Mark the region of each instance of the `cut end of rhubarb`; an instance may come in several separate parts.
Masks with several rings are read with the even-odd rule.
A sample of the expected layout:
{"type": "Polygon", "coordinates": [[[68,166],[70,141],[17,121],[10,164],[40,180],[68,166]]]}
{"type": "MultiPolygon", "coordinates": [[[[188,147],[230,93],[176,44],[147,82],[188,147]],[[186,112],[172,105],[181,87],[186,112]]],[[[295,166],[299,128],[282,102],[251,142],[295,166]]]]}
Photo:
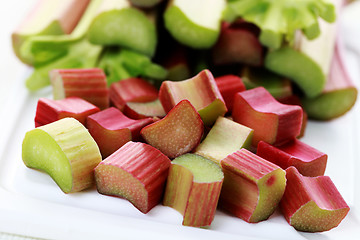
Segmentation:
{"type": "Polygon", "coordinates": [[[214,217],[221,188],[224,176],[219,166],[213,162],[199,155],[188,153],[174,159],[171,165],[163,202],[164,206],[169,206],[180,212],[183,216],[183,225],[198,227],[210,225],[214,217]]]}
{"type": "Polygon", "coordinates": [[[285,192],[280,204],[285,217],[291,226],[300,231],[313,232],[318,232],[327,231],[339,225],[341,221],[345,218],[350,209],[342,197],[329,177],[325,176],[311,177],[307,177],[303,176],[297,171],[295,167],[289,167],[286,171],[287,184],[285,192]]]}
{"type": "Polygon", "coordinates": [[[188,100],[182,100],[162,119],[143,128],[140,133],[147,143],[158,149],[170,158],[174,158],[190,151],[194,149],[200,142],[204,129],[203,123],[198,113],[188,100]]]}

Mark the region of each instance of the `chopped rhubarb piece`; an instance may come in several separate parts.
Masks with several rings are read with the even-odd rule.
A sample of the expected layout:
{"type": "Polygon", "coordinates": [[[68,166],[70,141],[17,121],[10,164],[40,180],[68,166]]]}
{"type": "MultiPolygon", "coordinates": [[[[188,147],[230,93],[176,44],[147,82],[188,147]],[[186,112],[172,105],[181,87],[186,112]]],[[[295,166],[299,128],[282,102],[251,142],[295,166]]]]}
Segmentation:
{"type": "Polygon", "coordinates": [[[57,100],[53,100],[44,98],[40,98],[38,101],[37,106],[35,120],[35,128],[58,120],[64,118],[68,117],[72,117],[78,120],[84,125],[86,121],[86,117],[90,115],[100,111],[100,109],[94,105],[80,98],[76,97],[70,97],[65,99],[57,100]]]}
{"type": "Polygon", "coordinates": [[[93,104],[97,106],[101,109],[106,109],[109,105],[109,92],[107,86],[106,77],[102,69],[96,68],[91,68],[89,69],[55,69],[50,72],[50,77],[53,88],[53,95],[56,100],[74,96],[82,98],[93,104]]]}
{"type": "Polygon", "coordinates": [[[258,142],[262,140],[271,144],[281,144],[296,137],[300,134],[303,115],[301,106],[280,104],[264,87],[258,87],[253,89],[240,92],[235,95],[234,104],[232,115],[233,119],[237,122],[253,129],[254,129],[253,146],[257,146],[258,142]]]}
{"type": "Polygon", "coordinates": [[[210,130],[205,139],[199,144],[194,153],[200,155],[209,159],[219,164],[222,159],[233,153],[241,148],[246,148],[250,147],[252,139],[253,134],[253,130],[249,128],[224,117],[218,117],[218,118],[213,126],[210,130]]]}
{"type": "Polygon", "coordinates": [[[183,225],[196,227],[209,226],[213,220],[215,213],[224,177],[220,167],[213,162],[201,156],[189,153],[178,157],[172,161],[167,182],[163,203],[165,206],[169,206],[175,209],[183,215],[183,225]]]}
{"type": "Polygon", "coordinates": [[[320,120],[330,120],[341,116],[348,112],[354,105],[357,99],[358,91],[353,81],[349,75],[348,71],[344,63],[343,49],[344,47],[339,36],[335,43],[334,55],[331,62],[331,66],[325,86],[321,94],[314,98],[303,98],[302,103],[306,112],[307,112],[310,118],[320,120]]]}
{"type": "Polygon", "coordinates": [[[25,42],[31,37],[41,35],[55,35],[70,34],[78,23],[88,5],[91,0],[55,0],[51,1],[45,0],[40,0],[24,19],[14,32],[12,34],[12,43],[15,54],[19,57],[20,60],[27,64],[33,65],[32,59],[28,59],[25,55],[22,48],[25,42]]]}
{"type": "Polygon", "coordinates": [[[127,102],[148,102],[156,100],[158,97],[158,91],[155,87],[145,80],[141,78],[128,78],[130,79],[125,79],[111,84],[110,89],[110,100],[112,104],[122,111],[123,111],[125,106],[127,102]]]}
{"type": "Polygon", "coordinates": [[[171,162],[167,157],[158,150],[147,144],[143,143],[130,141],[100,163],[95,169],[95,174],[96,184],[98,192],[102,194],[116,196],[124,198],[131,202],[133,205],[143,213],[147,213],[160,202],[163,195],[166,180],[171,162]]]}
{"type": "Polygon", "coordinates": [[[188,100],[182,100],[162,119],[149,125],[144,127],[141,131],[141,135],[145,140],[148,143],[161,151],[171,159],[191,151],[200,143],[202,135],[203,135],[204,127],[203,123],[197,111],[188,100]]]}
{"type": "Polygon", "coordinates": [[[45,172],[50,175],[52,179],[56,182],[63,192],[68,193],[77,192],[90,187],[94,185],[94,169],[101,161],[101,155],[98,146],[85,127],[80,122],[73,118],[65,118],[54,122],[34,129],[26,133],[22,146],[22,158],[26,167],[37,169],[45,172]]]}
{"type": "Polygon", "coordinates": [[[102,111],[91,115],[87,117],[86,125],[90,133],[93,137],[97,143],[100,149],[101,153],[104,158],[108,156],[114,152],[119,148],[129,141],[138,141],[140,136],[140,130],[145,126],[153,122],[152,118],[147,118],[138,120],[134,120],[127,117],[118,109],[113,107],[111,107],[102,111]]]}
{"type": "Polygon", "coordinates": [[[297,168],[302,175],[307,176],[313,177],[323,175],[325,171],[327,162],[327,155],[308,145],[296,139],[292,140],[282,145],[276,147],[262,141],[259,142],[257,150],[257,155],[279,166],[283,169],[293,166],[297,168]]]}
{"type": "Polygon", "coordinates": [[[223,159],[220,163],[224,173],[224,181],[219,202],[219,206],[245,221],[255,223],[266,219],[274,212],[284,193],[286,183],[285,172],[278,166],[260,157],[245,149],[241,149],[223,159]]]}
{"type": "Polygon", "coordinates": [[[258,66],[262,65],[264,52],[261,44],[256,33],[252,32],[250,28],[244,27],[244,22],[237,26],[236,22],[232,24],[225,22],[223,22],[220,35],[218,41],[214,46],[212,50],[212,56],[214,64],[217,65],[235,64],[240,63],[249,65],[254,66],[258,66]]]}
{"type": "Polygon", "coordinates": [[[308,177],[302,176],[295,167],[289,167],[286,171],[287,184],[280,206],[285,217],[289,224],[299,231],[316,232],[327,231],[339,225],[341,221],[345,218],[350,209],[344,200],[334,184],[328,176],[308,177]]]}
{"type": "Polygon", "coordinates": [[[218,116],[223,116],[227,111],[225,103],[217,86],[213,76],[209,70],[204,70],[192,78],[186,80],[180,81],[164,81],[161,85],[159,93],[159,98],[163,106],[165,111],[168,112],[177,104],[182,100],[186,99],[190,101],[191,103],[199,113],[205,125],[211,126],[216,120],[218,116]]]}
{"type": "Polygon", "coordinates": [[[224,76],[216,77],[215,80],[216,84],[223,98],[227,108],[229,112],[231,112],[233,105],[234,97],[235,93],[239,92],[244,91],[246,90],[245,86],[242,80],[239,76],[233,75],[222,75],[224,76]]]}
{"type": "Polygon", "coordinates": [[[133,119],[140,119],[150,117],[154,117],[161,118],[165,116],[166,114],[159,99],[157,99],[154,101],[141,103],[139,102],[127,102],[124,109],[124,114],[129,117],[133,119]]]}

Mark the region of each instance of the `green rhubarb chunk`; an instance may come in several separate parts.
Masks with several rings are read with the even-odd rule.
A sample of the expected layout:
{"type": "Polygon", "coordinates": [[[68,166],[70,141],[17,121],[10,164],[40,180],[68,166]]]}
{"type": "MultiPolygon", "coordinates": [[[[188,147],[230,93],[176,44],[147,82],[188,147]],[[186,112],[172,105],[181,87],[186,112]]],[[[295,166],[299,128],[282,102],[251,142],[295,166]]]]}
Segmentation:
{"type": "Polygon", "coordinates": [[[90,42],[96,44],[110,46],[114,45],[131,49],[152,57],[155,52],[157,42],[157,38],[155,26],[147,17],[146,15],[139,10],[134,8],[125,7],[121,9],[114,9],[100,13],[93,21],[90,26],[88,32],[88,37],[90,42]]]}
{"type": "Polygon", "coordinates": [[[46,172],[57,184],[63,192],[67,193],[80,191],[94,185],[93,169],[101,162],[101,157],[99,149],[96,143],[87,130],[81,123],[73,118],[65,118],[54,122],[34,129],[26,133],[22,146],[22,158],[24,163],[27,167],[37,169],[46,172]]]}
{"type": "Polygon", "coordinates": [[[36,91],[50,85],[49,72],[53,69],[76,68],[92,68],[96,66],[97,62],[102,50],[102,47],[90,44],[88,41],[84,40],[70,46],[68,53],[62,57],[45,65],[40,66],[35,68],[33,72],[30,77],[26,79],[26,87],[31,91],[36,91]]]}
{"type": "Polygon", "coordinates": [[[260,38],[261,43],[270,48],[278,48],[281,46],[283,39],[284,39],[291,43],[293,42],[296,30],[302,30],[308,39],[313,39],[320,35],[320,30],[318,24],[318,16],[329,22],[334,22],[336,17],[334,4],[329,0],[279,0],[275,1],[271,0],[235,0],[228,3],[227,8],[224,15],[227,20],[233,20],[240,17],[247,21],[255,24],[261,29],[260,38]]]}
{"type": "Polygon", "coordinates": [[[289,78],[296,83],[299,88],[304,92],[307,97],[315,97],[321,93],[325,85],[326,81],[326,77],[321,68],[316,62],[306,55],[289,47],[283,47],[276,50],[271,51],[266,55],[265,60],[265,67],[270,70],[276,73],[284,76],[289,78]]]}
{"type": "Polygon", "coordinates": [[[307,114],[309,118],[320,120],[330,120],[341,116],[350,110],[355,103],[357,98],[357,89],[354,87],[345,88],[329,92],[325,92],[318,96],[314,98],[303,98],[302,101],[303,107],[307,114]]]}
{"type": "Polygon", "coordinates": [[[220,23],[222,18],[221,14],[225,6],[225,2],[222,0],[216,0],[209,2],[203,1],[175,0],[176,1],[171,1],[164,14],[165,27],[176,40],[183,44],[192,48],[201,49],[205,49],[209,48],[215,44],[218,38],[220,31],[220,23]]]}

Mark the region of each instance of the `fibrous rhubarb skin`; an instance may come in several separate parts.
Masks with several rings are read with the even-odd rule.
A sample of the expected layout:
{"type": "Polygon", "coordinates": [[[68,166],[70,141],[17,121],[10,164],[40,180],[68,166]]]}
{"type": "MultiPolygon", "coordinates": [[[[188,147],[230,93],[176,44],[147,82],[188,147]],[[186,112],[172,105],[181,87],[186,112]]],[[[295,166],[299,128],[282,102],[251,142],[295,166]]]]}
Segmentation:
{"type": "Polygon", "coordinates": [[[243,23],[239,24],[235,23],[232,24],[225,22],[222,25],[221,32],[219,38],[216,43],[212,49],[212,57],[214,65],[244,64],[252,66],[261,66],[263,63],[264,51],[256,33],[249,28],[243,27],[243,23]]]}
{"type": "Polygon", "coordinates": [[[209,70],[204,70],[192,78],[181,81],[164,81],[161,85],[159,93],[159,98],[166,112],[168,112],[177,104],[182,100],[187,99],[195,108],[199,113],[205,125],[210,126],[215,122],[218,116],[223,116],[227,111],[225,103],[212,74],[209,70]]]}
{"type": "Polygon", "coordinates": [[[191,151],[200,143],[204,130],[204,125],[197,111],[188,100],[182,100],[162,119],[144,127],[140,133],[146,142],[161,151],[170,158],[174,158],[191,151]]]}
{"type": "Polygon", "coordinates": [[[70,34],[75,27],[90,2],[89,0],[60,0],[52,1],[41,0],[37,4],[23,20],[11,36],[12,40],[13,49],[18,58],[23,62],[30,65],[34,64],[30,60],[23,56],[23,54],[20,50],[24,43],[30,38],[34,36],[45,35],[55,35],[70,34]]]}
{"type": "MultiPolygon", "coordinates": [[[[297,95],[293,94],[288,96],[276,99],[281,103],[291,105],[295,105],[299,106],[303,108],[303,106],[300,97],[297,95]]],[[[308,116],[307,112],[303,109],[303,116],[302,125],[300,133],[297,137],[297,139],[298,139],[302,138],[305,134],[308,120],[308,116]]]]}
{"type": "Polygon", "coordinates": [[[253,134],[253,130],[245,126],[223,117],[218,117],[215,123],[210,130],[206,137],[197,147],[193,153],[200,155],[213,161],[218,164],[220,164],[220,161],[229,155],[242,148],[250,148],[253,134]]]}
{"type": "Polygon", "coordinates": [[[94,139],[97,143],[99,147],[103,158],[105,158],[114,152],[126,143],[132,140],[135,141],[139,141],[140,134],[140,130],[145,126],[153,122],[152,118],[147,118],[136,120],[131,119],[125,116],[118,108],[111,107],[89,116],[88,116],[86,121],[86,125],[90,133],[94,139]]]}
{"type": "Polygon", "coordinates": [[[88,69],[54,69],[50,71],[50,78],[53,89],[53,96],[55,100],[61,99],[74,96],[82,98],[95,105],[101,109],[109,108],[109,92],[106,81],[106,77],[102,69],[96,68],[90,68],[88,69]]]}
{"type": "Polygon", "coordinates": [[[146,102],[127,102],[124,108],[124,114],[130,118],[135,119],[141,119],[151,117],[163,118],[166,114],[163,108],[159,99],[154,100],[156,101],[146,102]]]}
{"type": "Polygon", "coordinates": [[[349,75],[345,65],[344,64],[344,58],[342,54],[343,46],[339,36],[335,43],[335,48],[330,70],[323,92],[318,96],[314,98],[304,98],[301,100],[304,108],[310,118],[320,120],[330,120],[341,116],[348,112],[355,104],[357,97],[358,91],[349,75]]]}
{"type": "Polygon", "coordinates": [[[245,149],[241,149],[223,159],[220,163],[224,174],[224,181],[219,202],[219,206],[245,221],[255,223],[266,219],[274,212],[284,193],[286,183],[285,172],[278,166],[260,157],[245,149]]]}
{"type": "Polygon", "coordinates": [[[252,144],[256,147],[259,141],[264,141],[268,143],[277,145],[283,143],[296,137],[300,134],[302,124],[303,114],[302,115],[303,109],[299,106],[282,104],[272,97],[270,93],[264,87],[259,87],[252,89],[237,93],[234,99],[234,105],[232,113],[233,120],[250,128],[254,129],[254,134],[252,144]]]}
{"type": "Polygon", "coordinates": [[[101,155],[98,146],[85,127],[80,122],[73,118],[65,118],[54,122],[34,129],[26,133],[25,137],[22,144],[22,157],[24,164],[28,167],[44,171],[51,176],[64,193],[68,193],[77,192],[90,187],[95,183],[94,178],[94,169],[101,161],[101,155]]]}
{"type": "Polygon", "coordinates": [[[215,213],[222,185],[224,177],[220,167],[211,161],[201,156],[188,153],[173,159],[169,172],[163,203],[165,206],[169,206],[175,209],[183,215],[183,225],[196,227],[209,226],[213,220],[215,213]]]}
{"type": "Polygon", "coordinates": [[[228,74],[229,75],[225,75],[217,77],[215,79],[216,84],[223,98],[225,103],[229,113],[230,112],[233,111],[232,110],[234,98],[235,93],[239,92],[244,91],[246,90],[245,86],[242,80],[239,76],[228,74]]]}
{"type": "Polygon", "coordinates": [[[100,109],[94,105],[80,98],[76,97],[70,97],[64,99],[58,100],[54,100],[43,98],[39,98],[37,105],[35,119],[35,127],[37,127],[51,123],[60,119],[68,117],[72,117],[76,119],[84,125],[86,121],[87,116],[95,113],[100,111],[100,109]]]}
{"type": "Polygon", "coordinates": [[[256,154],[265,159],[279,166],[283,169],[285,169],[293,165],[302,175],[312,177],[324,175],[326,169],[327,159],[327,154],[323,153],[312,147],[300,141],[300,140],[295,139],[282,145],[276,147],[262,141],[259,142],[256,154]]]}
{"type": "Polygon", "coordinates": [[[158,150],[147,144],[143,143],[130,141],[100,163],[95,169],[95,176],[97,189],[101,194],[110,195],[121,197],[126,199],[142,212],[147,213],[160,202],[164,191],[165,183],[171,163],[170,159],[163,154],[158,150]]]}
{"type": "Polygon", "coordinates": [[[145,80],[141,78],[129,78],[111,84],[109,92],[110,96],[110,100],[112,104],[122,111],[123,111],[125,106],[127,102],[146,102],[155,101],[158,97],[158,91],[155,87],[145,80]]]}
{"type": "Polygon", "coordinates": [[[289,224],[299,231],[316,232],[327,231],[339,225],[341,221],[345,218],[350,209],[344,200],[334,184],[328,176],[308,177],[303,176],[297,171],[295,167],[289,167],[286,171],[287,184],[284,195],[280,203],[281,210],[289,224]]]}

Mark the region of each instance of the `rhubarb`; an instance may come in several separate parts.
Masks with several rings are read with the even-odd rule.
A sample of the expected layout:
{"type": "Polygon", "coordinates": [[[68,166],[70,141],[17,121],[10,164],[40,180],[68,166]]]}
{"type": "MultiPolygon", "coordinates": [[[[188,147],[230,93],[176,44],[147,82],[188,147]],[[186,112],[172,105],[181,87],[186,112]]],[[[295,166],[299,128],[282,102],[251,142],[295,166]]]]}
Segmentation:
{"type": "Polygon", "coordinates": [[[138,142],[128,142],[122,147],[99,164],[95,169],[95,176],[97,189],[99,193],[124,198],[131,202],[137,209],[143,213],[147,213],[148,212],[161,201],[169,169],[171,162],[166,156],[156,149],[147,144],[138,142]]]}
{"type": "Polygon", "coordinates": [[[260,157],[245,149],[241,149],[223,159],[220,163],[224,173],[224,181],[219,202],[219,207],[228,211],[234,215],[248,222],[254,223],[268,219],[270,215],[274,212],[284,193],[286,183],[285,172],[278,166],[260,157]]]}
{"type": "Polygon", "coordinates": [[[169,172],[163,203],[165,206],[169,206],[175,209],[183,215],[183,220],[182,224],[186,226],[201,227],[210,225],[214,218],[217,205],[224,177],[220,167],[218,165],[207,159],[197,155],[188,153],[184,155],[180,156],[173,160],[169,172]]]}
{"type": "Polygon", "coordinates": [[[130,118],[135,119],[141,119],[150,117],[163,118],[166,114],[158,98],[156,100],[149,102],[127,102],[124,109],[124,114],[130,118]]]}
{"type": "Polygon", "coordinates": [[[100,109],[94,105],[80,98],[76,97],[70,97],[60,100],[54,100],[43,98],[39,98],[37,105],[35,119],[35,127],[37,127],[48,124],[66,117],[72,117],[76,119],[84,125],[86,121],[86,117],[90,115],[100,111],[100,109]]]}
{"type": "Polygon", "coordinates": [[[88,69],[55,69],[51,70],[50,75],[51,82],[53,89],[53,95],[55,100],[61,99],[74,96],[82,98],[102,109],[109,107],[109,92],[106,81],[106,77],[102,69],[96,68],[92,68],[88,69]]]}
{"type": "Polygon", "coordinates": [[[253,89],[240,92],[235,95],[232,116],[235,121],[248,127],[254,129],[254,134],[252,144],[256,147],[259,141],[264,141],[271,144],[281,144],[287,141],[291,140],[299,135],[301,130],[303,115],[303,111],[300,106],[280,104],[264,87],[258,87],[253,89]]]}
{"type": "Polygon", "coordinates": [[[103,1],[102,5],[99,8],[99,13],[93,20],[88,29],[88,38],[91,43],[107,46],[115,45],[131,49],[150,56],[154,55],[157,42],[157,37],[154,24],[150,21],[144,13],[137,9],[130,6],[129,2],[125,0],[120,0],[118,1],[103,1]],[[136,28],[136,32],[132,30],[136,28]]]}
{"type": "Polygon", "coordinates": [[[129,78],[111,84],[109,92],[110,98],[111,103],[123,112],[125,106],[127,102],[146,102],[155,101],[158,97],[158,91],[155,87],[145,80],[141,78],[129,78]]]}
{"type": "Polygon", "coordinates": [[[324,175],[326,167],[327,161],[327,154],[323,153],[312,147],[296,139],[280,146],[275,147],[265,142],[261,141],[259,142],[256,154],[265,159],[279,166],[283,169],[287,169],[288,167],[293,166],[303,175],[313,177],[317,176],[324,175]]]}
{"type": "Polygon", "coordinates": [[[109,108],[94,114],[88,116],[86,122],[86,126],[94,139],[98,145],[103,158],[107,157],[118,149],[126,143],[130,141],[140,141],[140,130],[145,126],[154,122],[151,118],[136,120],[130,119],[124,115],[121,111],[113,107],[109,108]]]}
{"type": "Polygon", "coordinates": [[[328,176],[308,177],[304,177],[297,171],[295,167],[291,167],[286,170],[287,185],[286,186],[285,192],[280,204],[282,211],[289,224],[299,231],[316,232],[327,231],[339,225],[341,221],[345,218],[350,209],[336,188],[334,184],[328,176]]]}
{"type": "Polygon", "coordinates": [[[22,158],[24,163],[27,167],[37,169],[45,172],[51,176],[64,193],[68,193],[77,192],[93,186],[95,182],[94,177],[94,168],[102,161],[100,152],[96,143],[87,130],[81,123],[73,118],[65,118],[55,122],[36,128],[27,132],[23,141],[22,148],[22,158]]]}
{"type": "Polygon", "coordinates": [[[226,5],[226,0],[199,0],[195,1],[189,0],[173,0],[169,2],[164,14],[165,27],[177,41],[187,46],[194,48],[209,48],[213,46],[217,40],[220,33],[220,25],[222,18],[222,12],[226,5]]]}
{"type": "Polygon", "coordinates": [[[194,153],[200,155],[220,164],[220,161],[229,155],[242,148],[250,148],[253,134],[254,131],[251,129],[226,118],[222,117],[218,117],[215,123],[210,130],[206,137],[199,145],[195,150],[194,153]]]}
{"type": "Polygon", "coordinates": [[[159,94],[159,98],[163,106],[165,111],[168,112],[178,103],[182,100],[185,99],[189,100],[191,103],[199,113],[205,125],[211,126],[216,120],[218,116],[223,116],[227,111],[225,103],[217,86],[213,76],[209,70],[204,70],[195,76],[189,79],[181,81],[164,81],[160,88],[159,94]]]}
{"type": "Polygon", "coordinates": [[[245,91],[246,89],[244,84],[242,80],[239,76],[228,74],[230,75],[225,75],[217,77],[215,79],[216,84],[223,98],[225,103],[228,110],[228,112],[232,112],[234,97],[237,92],[245,91]]]}
{"type": "Polygon", "coordinates": [[[303,97],[302,102],[303,106],[309,117],[310,118],[321,120],[330,120],[338,117],[343,115],[351,109],[354,105],[356,101],[358,92],[357,89],[349,75],[344,62],[344,58],[342,54],[343,48],[341,41],[338,36],[338,38],[335,45],[334,54],[332,58],[331,66],[330,70],[325,87],[320,95],[314,98],[309,98],[303,97]]]}
{"type": "Polygon", "coordinates": [[[174,158],[191,151],[199,144],[203,134],[204,126],[202,121],[197,111],[188,100],[182,100],[162,119],[144,127],[140,132],[145,141],[162,152],[170,158],[174,158]]]}
{"type": "Polygon", "coordinates": [[[49,35],[59,37],[62,35],[70,34],[78,23],[79,20],[90,2],[89,0],[58,0],[52,1],[40,0],[31,12],[24,19],[16,30],[12,34],[12,43],[14,51],[20,60],[27,64],[33,65],[33,62],[25,56],[21,49],[28,40],[35,36],[49,35]]]}
{"type": "Polygon", "coordinates": [[[234,23],[230,24],[225,22],[222,25],[221,32],[218,40],[212,49],[212,58],[215,65],[240,64],[244,64],[254,66],[261,66],[263,62],[263,57],[264,53],[263,48],[258,39],[257,34],[250,30],[250,28],[246,26],[242,23],[238,24],[234,23]]]}

